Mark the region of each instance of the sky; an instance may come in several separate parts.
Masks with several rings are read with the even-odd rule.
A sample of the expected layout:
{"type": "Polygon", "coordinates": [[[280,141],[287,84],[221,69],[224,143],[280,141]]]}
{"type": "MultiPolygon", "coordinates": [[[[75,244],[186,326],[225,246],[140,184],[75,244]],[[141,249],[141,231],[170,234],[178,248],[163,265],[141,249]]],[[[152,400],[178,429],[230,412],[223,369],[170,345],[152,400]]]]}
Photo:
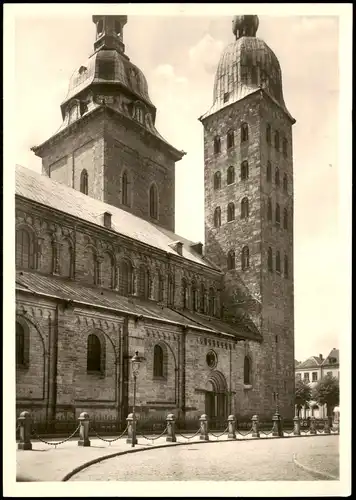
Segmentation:
{"type": "MultiPolygon", "coordinates": [[[[297,120],[293,128],[294,182],[295,191],[294,214],[295,356],[299,361],[320,353],[326,356],[332,348],[339,348],[341,304],[341,278],[336,261],[343,257],[340,240],[339,149],[339,38],[340,22],[337,16],[314,15],[270,16],[261,14],[257,36],[265,41],[278,57],[282,70],[284,97],[288,109],[297,120]]],[[[216,16],[204,9],[206,15],[130,15],[124,30],[126,53],[134,64],[141,68],[147,78],[150,97],[157,109],[156,128],[178,150],[182,149],[188,153],[176,166],[176,232],[195,241],[204,239],[203,127],[197,119],[211,106],[215,70],[223,48],[234,39],[231,29],[232,14],[216,16]]],[[[15,162],[40,172],[42,163],[29,149],[52,136],[61,125],[60,104],[66,96],[70,75],[92,54],[95,30],[90,14],[101,13],[100,6],[91,5],[91,12],[78,9],[72,12],[68,3],[65,11],[51,13],[48,8],[42,11],[18,13],[15,19],[14,56],[14,106],[16,127],[14,136],[15,162]]]]}

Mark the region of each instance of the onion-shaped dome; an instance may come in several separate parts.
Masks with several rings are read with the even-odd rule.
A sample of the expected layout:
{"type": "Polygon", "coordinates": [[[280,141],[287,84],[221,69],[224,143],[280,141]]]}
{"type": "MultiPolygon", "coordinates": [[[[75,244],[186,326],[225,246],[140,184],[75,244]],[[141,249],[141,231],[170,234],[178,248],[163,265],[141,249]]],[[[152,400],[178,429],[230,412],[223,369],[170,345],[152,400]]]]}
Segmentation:
{"type": "Polygon", "coordinates": [[[93,54],[90,58],[73,73],[70,79],[67,96],[61,105],[63,116],[66,108],[66,103],[76,96],[88,87],[94,84],[115,84],[121,87],[125,87],[128,91],[144,101],[151,109],[153,105],[149,97],[147,81],[142,71],[129,60],[127,56],[121,54],[115,50],[99,50],[93,54]]]}
{"type": "Polygon", "coordinates": [[[236,16],[233,21],[233,32],[237,39],[228,45],[224,50],[220,58],[215,76],[213,95],[213,105],[207,113],[201,117],[203,119],[225,107],[244,98],[248,95],[262,89],[276,102],[290,118],[294,121],[287,109],[284,101],[282,85],[282,77],[280,65],[276,56],[264,41],[255,36],[259,24],[257,16],[236,16]]]}

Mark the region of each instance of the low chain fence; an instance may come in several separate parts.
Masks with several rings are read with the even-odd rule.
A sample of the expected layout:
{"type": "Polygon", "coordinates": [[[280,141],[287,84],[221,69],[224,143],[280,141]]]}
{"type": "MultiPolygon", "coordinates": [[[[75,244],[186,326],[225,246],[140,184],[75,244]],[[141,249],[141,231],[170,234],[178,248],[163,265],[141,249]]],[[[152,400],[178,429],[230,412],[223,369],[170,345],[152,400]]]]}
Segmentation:
{"type": "Polygon", "coordinates": [[[71,440],[77,436],[79,446],[90,446],[90,438],[96,438],[110,444],[126,437],[126,443],[135,446],[138,437],[153,443],[166,435],[166,442],[177,442],[177,435],[188,441],[199,436],[200,440],[208,441],[210,436],[219,439],[225,437],[229,439],[242,439],[248,437],[253,439],[273,437],[313,435],[322,434],[339,434],[339,428],[333,428],[332,423],[329,419],[310,419],[308,427],[302,425],[302,421],[296,416],[293,421],[284,420],[277,412],[270,421],[259,421],[258,416],[254,415],[250,420],[241,420],[237,421],[235,415],[230,415],[227,420],[217,419],[210,419],[204,414],[199,417],[184,419],[176,419],[174,415],[170,414],[157,420],[151,419],[137,418],[136,414],[128,414],[125,426],[117,420],[110,421],[92,418],[84,411],[77,420],[66,421],[49,421],[47,427],[41,426],[41,422],[33,421],[29,412],[21,412],[16,429],[16,437],[18,441],[18,448],[23,450],[32,449],[31,438],[36,439],[50,446],[56,447],[71,440]],[[44,429],[54,429],[62,431],[66,428],[70,432],[61,440],[48,440],[48,436],[42,433],[44,429]],[[104,437],[109,432],[112,438],[104,437]],[[216,432],[216,428],[220,428],[221,432],[216,432]]]}

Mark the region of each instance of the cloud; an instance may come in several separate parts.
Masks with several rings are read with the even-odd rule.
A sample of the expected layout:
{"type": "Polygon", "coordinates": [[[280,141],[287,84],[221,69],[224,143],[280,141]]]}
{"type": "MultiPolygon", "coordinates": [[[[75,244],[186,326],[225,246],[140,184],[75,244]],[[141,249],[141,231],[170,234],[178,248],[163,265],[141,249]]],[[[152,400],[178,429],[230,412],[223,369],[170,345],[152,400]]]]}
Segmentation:
{"type": "Polygon", "coordinates": [[[214,73],[215,71],[224,46],[224,41],[214,39],[210,34],[206,33],[199,41],[198,43],[189,49],[189,56],[191,64],[196,67],[203,66],[207,73],[214,73]]]}
{"type": "Polygon", "coordinates": [[[160,64],[160,65],[156,67],[153,71],[154,75],[157,77],[161,78],[181,84],[186,84],[188,81],[186,77],[176,75],[175,71],[173,66],[169,64],[160,64]]]}

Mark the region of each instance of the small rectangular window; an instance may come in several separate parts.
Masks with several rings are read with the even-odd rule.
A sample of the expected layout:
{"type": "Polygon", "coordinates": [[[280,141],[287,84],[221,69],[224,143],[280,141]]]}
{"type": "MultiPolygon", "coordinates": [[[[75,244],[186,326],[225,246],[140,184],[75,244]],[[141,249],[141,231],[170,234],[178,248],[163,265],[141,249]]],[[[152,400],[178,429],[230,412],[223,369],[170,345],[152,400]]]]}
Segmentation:
{"type": "Polygon", "coordinates": [[[312,381],[314,382],[318,380],[318,376],[317,372],[312,372],[312,381]]]}
{"type": "Polygon", "coordinates": [[[307,372],[305,373],[304,374],[304,381],[309,382],[310,378],[309,380],[309,373],[307,372]]]}
{"type": "Polygon", "coordinates": [[[225,92],[227,93],[224,93],[224,102],[228,102],[229,98],[229,92],[225,92]]]}

